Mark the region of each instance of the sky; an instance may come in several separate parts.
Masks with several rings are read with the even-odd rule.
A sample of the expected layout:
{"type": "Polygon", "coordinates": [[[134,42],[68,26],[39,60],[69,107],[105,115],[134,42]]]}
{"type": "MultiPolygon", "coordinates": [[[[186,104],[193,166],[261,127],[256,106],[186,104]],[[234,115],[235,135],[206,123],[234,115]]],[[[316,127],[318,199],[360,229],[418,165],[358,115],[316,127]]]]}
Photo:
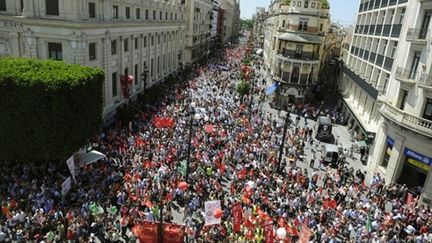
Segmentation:
{"type": "MultiPolygon", "coordinates": [[[[343,25],[354,24],[356,20],[356,16],[359,4],[359,0],[329,0],[330,2],[331,22],[338,22],[343,25]]],[[[256,11],[256,7],[264,7],[268,8],[271,0],[240,0],[241,18],[251,18],[256,11]]]]}

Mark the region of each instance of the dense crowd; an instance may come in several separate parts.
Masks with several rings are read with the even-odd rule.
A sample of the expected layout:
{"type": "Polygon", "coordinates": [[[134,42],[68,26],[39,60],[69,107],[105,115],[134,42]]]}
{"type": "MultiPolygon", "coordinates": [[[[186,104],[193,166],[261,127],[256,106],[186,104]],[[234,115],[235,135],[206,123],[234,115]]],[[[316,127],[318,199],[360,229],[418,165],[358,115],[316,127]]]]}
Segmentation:
{"type": "MultiPolygon", "coordinates": [[[[282,227],[288,231],[286,242],[295,242],[300,236],[301,226],[312,229],[312,242],[432,242],[432,213],[430,209],[419,205],[406,203],[407,190],[405,186],[385,185],[378,174],[374,175],[372,182],[366,185],[364,172],[354,171],[347,165],[341,165],[338,169],[322,168],[322,159],[318,156],[309,163],[316,170],[312,173],[297,167],[302,162],[304,152],[313,142],[313,129],[294,122],[290,125],[285,146],[285,157],[279,165],[278,152],[282,140],[283,118],[263,110],[259,99],[255,99],[250,111],[247,98],[242,105],[235,88],[243,52],[241,47],[226,49],[222,58],[213,60],[210,65],[195,69],[196,75],[188,81],[174,85],[168,94],[155,103],[142,105],[143,113],[137,115],[130,123],[118,122],[103,131],[93,142],[99,150],[106,154],[107,159],[81,168],[76,176],[77,183],[67,195],[61,194],[61,183],[65,178],[54,164],[46,165],[1,163],[0,167],[2,175],[0,179],[0,198],[2,209],[0,220],[0,242],[10,241],[21,242],[94,242],[96,237],[103,242],[116,242],[122,239],[133,243],[137,240],[130,230],[133,225],[144,220],[157,221],[162,217],[164,222],[182,223],[186,225],[186,238],[191,242],[264,242],[263,221],[273,220],[274,231],[282,227]],[[221,224],[206,226],[204,218],[204,201],[220,200],[223,213],[221,224]],[[244,216],[240,234],[233,232],[232,206],[240,202],[244,216]],[[182,167],[188,158],[189,120],[193,118],[192,127],[191,152],[188,181],[182,167]],[[165,117],[175,121],[174,126],[156,127],[154,122],[155,117],[165,117]],[[178,188],[179,182],[186,182],[190,185],[186,191],[178,188]],[[164,203],[163,215],[159,215],[159,203],[162,199],[164,203]],[[204,129],[207,125],[213,125],[213,130],[204,129]],[[180,211],[181,219],[174,218],[180,211]]],[[[298,112],[310,110],[299,106],[298,112]]],[[[261,78],[261,73],[257,71],[257,81],[261,78]]]]}

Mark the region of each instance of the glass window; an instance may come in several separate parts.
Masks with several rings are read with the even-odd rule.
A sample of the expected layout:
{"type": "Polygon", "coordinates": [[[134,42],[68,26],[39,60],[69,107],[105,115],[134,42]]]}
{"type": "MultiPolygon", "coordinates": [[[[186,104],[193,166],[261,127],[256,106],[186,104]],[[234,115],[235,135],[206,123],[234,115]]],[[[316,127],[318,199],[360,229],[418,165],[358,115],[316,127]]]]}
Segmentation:
{"type": "Polygon", "coordinates": [[[89,60],[95,60],[97,55],[96,50],[96,43],[90,43],[89,46],[89,60]]]}
{"type": "Polygon", "coordinates": [[[154,46],[154,36],[151,36],[151,46],[154,46]]]}
{"type": "MultiPolygon", "coordinates": [[[[381,166],[383,166],[385,168],[387,168],[389,160],[391,156],[393,145],[387,141],[385,146],[383,160],[382,159],[381,166]]],[[[389,140],[389,138],[386,139],[389,140]]]]}
{"type": "Polygon", "coordinates": [[[145,11],[145,19],[148,20],[149,18],[149,11],[147,8],[145,11]]]}
{"type": "Polygon", "coordinates": [[[143,47],[146,47],[147,45],[147,39],[145,36],[143,39],[143,47]]]}
{"type": "Polygon", "coordinates": [[[139,46],[138,45],[138,38],[137,36],[134,40],[134,46],[135,50],[137,50],[139,46]]]}
{"type": "Polygon", "coordinates": [[[0,11],[6,11],[7,10],[6,7],[6,0],[0,0],[0,11]]]}
{"type": "Polygon", "coordinates": [[[59,16],[59,1],[57,0],[46,0],[46,14],[49,15],[55,16],[59,16]]]}
{"type": "Polygon", "coordinates": [[[309,4],[309,0],[305,0],[304,4],[304,8],[308,8],[309,4]]]}
{"type": "Polygon", "coordinates": [[[162,15],[162,11],[160,11],[159,18],[159,20],[163,20],[162,15]]]}
{"type": "Polygon", "coordinates": [[[311,8],[315,8],[315,2],[312,2],[311,4],[311,8]]]}
{"type": "Polygon", "coordinates": [[[136,19],[140,19],[141,18],[140,14],[141,16],[140,9],[141,8],[136,8],[136,19]]]}
{"type": "Polygon", "coordinates": [[[118,6],[114,5],[112,9],[112,14],[114,19],[117,19],[118,17],[118,6]]]}
{"type": "Polygon", "coordinates": [[[124,52],[128,52],[128,38],[127,38],[125,39],[124,40],[124,52]]]}
{"type": "Polygon", "coordinates": [[[116,40],[112,40],[111,43],[111,54],[113,55],[117,54],[117,44],[116,40]]]}
{"type": "Polygon", "coordinates": [[[299,0],[297,6],[300,7],[302,6],[302,2],[300,1],[299,0]]]}
{"type": "Polygon", "coordinates": [[[153,10],[153,20],[156,20],[156,12],[157,11],[153,10]]]}
{"type": "Polygon", "coordinates": [[[60,43],[48,43],[48,47],[49,59],[60,60],[62,60],[62,44],[60,43]]]}
{"type": "Polygon", "coordinates": [[[117,72],[113,72],[115,73],[112,73],[112,95],[113,97],[117,96],[117,72]]]}
{"type": "Polygon", "coordinates": [[[96,18],[96,10],[95,3],[91,2],[89,2],[88,5],[89,14],[89,18],[96,18]]]}
{"type": "Polygon", "coordinates": [[[399,20],[399,24],[402,24],[404,19],[406,9],[404,7],[401,11],[400,19],[399,20]]]}
{"type": "Polygon", "coordinates": [[[126,19],[130,19],[130,7],[125,7],[125,15],[126,19]]]}
{"type": "Polygon", "coordinates": [[[430,98],[429,97],[426,101],[425,107],[423,115],[423,118],[427,119],[432,121],[432,99],[430,98]]]}

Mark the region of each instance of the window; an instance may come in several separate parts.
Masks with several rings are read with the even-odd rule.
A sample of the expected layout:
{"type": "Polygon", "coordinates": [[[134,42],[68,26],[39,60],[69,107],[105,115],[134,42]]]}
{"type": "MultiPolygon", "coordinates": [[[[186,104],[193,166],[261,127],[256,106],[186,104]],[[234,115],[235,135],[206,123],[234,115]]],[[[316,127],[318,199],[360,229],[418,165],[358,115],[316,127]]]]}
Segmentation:
{"type": "Polygon", "coordinates": [[[391,156],[393,146],[394,142],[390,137],[387,137],[387,140],[385,145],[384,154],[383,161],[382,159],[381,166],[383,166],[385,168],[387,168],[389,160],[391,156]]]}
{"type": "Polygon", "coordinates": [[[127,66],[124,70],[124,75],[128,76],[127,75],[129,74],[127,66]]]}
{"type": "Polygon", "coordinates": [[[137,36],[134,40],[134,44],[135,50],[137,50],[139,46],[138,45],[138,38],[137,36]]]}
{"type": "Polygon", "coordinates": [[[138,64],[135,64],[134,71],[135,79],[134,77],[135,83],[135,85],[138,85],[138,64]]]}
{"type": "Polygon", "coordinates": [[[140,14],[141,16],[140,8],[136,8],[136,19],[140,19],[141,18],[140,14]]]}
{"type": "Polygon", "coordinates": [[[62,44],[60,43],[48,43],[48,45],[49,59],[60,60],[62,60],[62,44]]]}
{"type": "Polygon", "coordinates": [[[282,28],[285,28],[286,21],[284,19],[282,22],[282,28]]]}
{"type": "Polygon", "coordinates": [[[46,15],[59,16],[59,0],[47,0],[45,1],[46,5],[46,15]]]}
{"type": "Polygon", "coordinates": [[[171,11],[170,16],[170,20],[173,20],[173,13],[171,11]]]}
{"type": "Polygon", "coordinates": [[[96,18],[96,10],[95,3],[91,2],[88,3],[89,18],[96,18]]]}
{"type": "Polygon", "coordinates": [[[292,5],[295,7],[296,6],[296,2],[294,0],[292,5]]]}
{"type": "Polygon", "coordinates": [[[143,37],[143,46],[144,48],[147,47],[147,38],[145,37],[143,37]]]}
{"type": "Polygon", "coordinates": [[[148,20],[149,18],[149,11],[147,8],[145,11],[145,19],[148,20]]]}
{"type": "Polygon", "coordinates": [[[407,90],[403,90],[402,88],[401,93],[400,101],[399,105],[399,109],[404,110],[404,108],[408,94],[408,91],[407,90]]]}
{"type": "Polygon", "coordinates": [[[404,19],[406,9],[404,7],[401,11],[400,19],[399,20],[399,24],[402,24],[404,19]]]}
{"type": "Polygon", "coordinates": [[[161,43],[161,40],[160,35],[156,36],[158,37],[158,45],[162,44],[161,43]]]}
{"type": "Polygon", "coordinates": [[[312,2],[311,4],[311,8],[315,8],[315,2],[312,2]]]}
{"type": "Polygon", "coordinates": [[[168,20],[168,12],[165,12],[165,20],[168,20]]]}
{"type": "Polygon", "coordinates": [[[429,97],[426,101],[426,102],[423,114],[423,118],[427,119],[432,121],[432,99],[430,98],[429,97]]]}
{"type": "Polygon", "coordinates": [[[151,36],[151,46],[154,46],[154,36],[151,36]]]}
{"type": "Polygon", "coordinates": [[[123,42],[124,42],[124,52],[128,52],[128,38],[125,38],[123,42]]]}
{"type": "Polygon", "coordinates": [[[0,11],[6,11],[7,10],[6,7],[6,0],[0,0],[0,11]]]}
{"type": "Polygon", "coordinates": [[[113,72],[115,73],[112,73],[112,95],[113,97],[117,96],[117,72],[113,72]]]}
{"type": "Polygon", "coordinates": [[[300,19],[299,23],[298,30],[304,31],[308,31],[307,30],[308,21],[303,19],[300,19]]]}
{"type": "Polygon", "coordinates": [[[89,60],[95,60],[96,58],[96,43],[90,43],[89,46],[89,60]]]}
{"type": "Polygon", "coordinates": [[[323,31],[323,24],[321,22],[320,27],[320,31],[323,31]]]}
{"type": "Polygon", "coordinates": [[[391,58],[394,58],[394,56],[396,52],[398,44],[398,41],[395,41],[393,47],[391,54],[391,58]]]}
{"type": "Polygon", "coordinates": [[[302,57],[303,45],[296,45],[295,58],[300,58],[302,57]]]}
{"type": "Polygon", "coordinates": [[[117,19],[118,17],[118,6],[114,5],[112,9],[112,14],[114,19],[117,19]]]}
{"type": "Polygon", "coordinates": [[[156,20],[156,12],[157,11],[153,10],[153,20],[156,20]]]}
{"type": "Polygon", "coordinates": [[[309,0],[305,0],[304,4],[304,8],[308,8],[309,2],[309,0]]]}
{"type": "Polygon", "coordinates": [[[175,20],[177,20],[177,13],[175,13],[175,20]]]}
{"type": "Polygon", "coordinates": [[[151,73],[151,77],[153,77],[154,73],[154,60],[152,57],[151,61],[151,65],[150,69],[151,73]]]}
{"type": "Polygon", "coordinates": [[[157,62],[157,72],[159,75],[160,71],[160,58],[158,55],[157,62]]]}
{"type": "Polygon", "coordinates": [[[113,55],[117,54],[117,44],[116,40],[112,40],[111,43],[111,54],[113,55]]]}
{"type": "Polygon", "coordinates": [[[395,11],[394,10],[390,10],[390,18],[389,23],[390,25],[393,21],[395,11]]]}
{"type": "Polygon", "coordinates": [[[160,11],[159,18],[159,20],[163,20],[163,16],[162,18],[163,14],[162,16],[162,11],[160,11]]]}
{"type": "Polygon", "coordinates": [[[298,30],[302,30],[303,26],[303,21],[301,20],[299,21],[298,30]]]}
{"type": "Polygon", "coordinates": [[[125,13],[126,19],[130,19],[130,7],[125,7],[125,13]]]}
{"type": "Polygon", "coordinates": [[[298,2],[297,6],[300,7],[301,7],[302,4],[301,1],[298,1],[298,2]]]}
{"type": "Polygon", "coordinates": [[[320,6],[320,3],[317,3],[317,7],[319,10],[320,6]]]}

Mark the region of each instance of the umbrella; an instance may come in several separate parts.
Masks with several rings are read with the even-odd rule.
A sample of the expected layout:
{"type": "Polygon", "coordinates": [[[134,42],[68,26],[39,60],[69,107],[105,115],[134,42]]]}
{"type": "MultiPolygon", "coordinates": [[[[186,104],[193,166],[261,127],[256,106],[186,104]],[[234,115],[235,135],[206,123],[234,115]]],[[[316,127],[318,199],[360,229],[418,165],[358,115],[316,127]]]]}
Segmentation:
{"type": "Polygon", "coordinates": [[[215,129],[215,126],[213,125],[205,125],[204,128],[205,132],[208,133],[214,133],[215,129]]]}

